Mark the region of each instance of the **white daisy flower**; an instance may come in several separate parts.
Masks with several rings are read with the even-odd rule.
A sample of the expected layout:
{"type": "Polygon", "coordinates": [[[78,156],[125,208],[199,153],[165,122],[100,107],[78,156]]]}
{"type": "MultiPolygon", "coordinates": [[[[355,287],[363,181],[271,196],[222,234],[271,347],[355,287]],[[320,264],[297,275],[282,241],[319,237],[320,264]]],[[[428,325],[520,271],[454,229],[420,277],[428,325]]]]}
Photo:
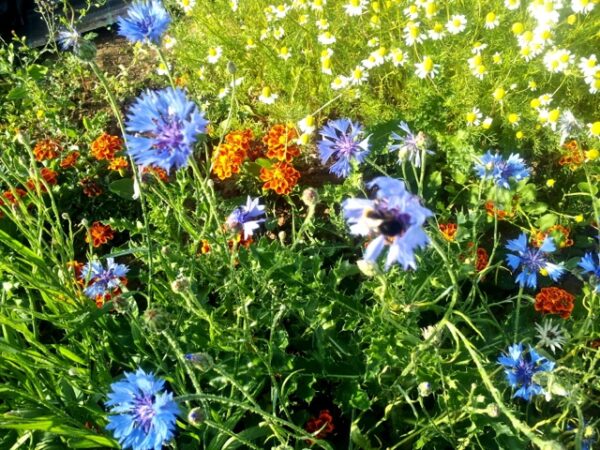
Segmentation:
{"type": "Polygon", "coordinates": [[[283,38],[285,34],[285,32],[284,28],[280,26],[276,29],[274,29],[272,33],[273,37],[277,40],[279,40],[283,38]]]}
{"type": "Polygon", "coordinates": [[[431,29],[427,32],[431,40],[440,40],[445,36],[444,29],[444,25],[438,22],[436,22],[431,29]]]}
{"type": "Polygon", "coordinates": [[[482,123],[482,128],[487,129],[488,129],[491,127],[493,120],[491,117],[487,116],[486,117],[482,123]]]}
{"type": "Polygon", "coordinates": [[[480,54],[484,49],[488,47],[488,45],[484,43],[478,42],[476,42],[471,50],[471,53],[474,54],[480,54]]]}
{"type": "Polygon", "coordinates": [[[220,59],[222,55],[222,48],[219,46],[215,47],[213,47],[209,48],[207,58],[207,62],[211,64],[216,64],[220,59]]]}
{"type": "Polygon", "coordinates": [[[544,57],[543,61],[548,71],[554,73],[558,73],[563,72],[567,69],[569,65],[573,63],[574,57],[568,50],[560,49],[555,49],[547,52],[544,57]]]}
{"type": "Polygon", "coordinates": [[[418,8],[416,4],[412,4],[403,10],[404,15],[408,18],[412,20],[414,20],[418,18],[418,8]]]}
{"type": "Polygon", "coordinates": [[[368,4],[367,0],[349,0],[351,1],[343,6],[347,15],[351,17],[358,16],[362,15],[365,11],[368,4]]]}
{"type": "Polygon", "coordinates": [[[277,6],[271,6],[271,10],[272,12],[276,18],[281,19],[285,18],[290,8],[290,7],[284,4],[281,4],[277,6]]]}
{"type": "Polygon", "coordinates": [[[314,11],[323,11],[323,8],[326,3],[327,0],[313,0],[309,5],[310,9],[314,11]]]}
{"type": "Polygon", "coordinates": [[[478,126],[482,117],[482,115],[479,109],[480,108],[474,107],[471,111],[467,113],[465,119],[466,117],[467,126],[478,126]]]}
{"type": "Polygon", "coordinates": [[[494,12],[489,12],[486,16],[485,18],[485,22],[484,27],[487,29],[492,29],[496,28],[499,24],[499,20],[497,16],[494,12]]]}
{"type": "Polygon", "coordinates": [[[196,3],[196,0],[179,0],[179,4],[182,9],[186,15],[189,15],[192,11],[196,3]]]}
{"type": "Polygon", "coordinates": [[[171,67],[171,65],[165,65],[165,63],[161,62],[160,62],[156,70],[157,75],[166,76],[169,74],[171,67]]]}
{"type": "Polygon", "coordinates": [[[278,57],[284,60],[288,60],[292,55],[288,47],[284,46],[278,50],[278,57]]]}
{"type": "Polygon", "coordinates": [[[381,48],[377,50],[370,53],[369,57],[361,62],[363,66],[367,69],[371,69],[377,67],[381,65],[385,62],[385,57],[387,54],[387,50],[385,47],[381,47],[381,48]]]}
{"type": "Polygon", "coordinates": [[[320,31],[324,31],[328,29],[330,27],[328,20],[323,18],[316,21],[316,26],[320,31]]]}
{"type": "Polygon", "coordinates": [[[344,76],[338,76],[334,78],[335,79],[331,82],[330,86],[333,90],[337,90],[342,89],[348,86],[349,82],[348,78],[344,76]]]}
{"type": "Polygon", "coordinates": [[[412,46],[416,43],[420,43],[425,40],[426,36],[420,32],[420,26],[419,22],[409,22],[403,30],[404,32],[404,36],[405,42],[407,46],[412,46]]]}
{"type": "Polygon", "coordinates": [[[593,94],[600,92],[600,70],[598,70],[594,76],[586,77],[585,77],[584,81],[589,87],[589,92],[593,94]]]}
{"type": "Polygon", "coordinates": [[[453,15],[450,19],[446,24],[446,27],[449,33],[454,34],[458,34],[466,29],[467,21],[466,17],[463,15],[453,15]]]}
{"type": "Polygon", "coordinates": [[[439,72],[440,64],[434,64],[433,60],[428,56],[423,56],[422,62],[414,64],[416,69],[415,73],[419,78],[423,79],[428,77],[433,79],[439,72]]]}
{"type": "Polygon", "coordinates": [[[377,37],[373,37],[367,41],[367,46],[371,48],[377,47],[379,44],[379,38],[377,37]]]}
{"type": "Polygon", "coordinates": [[[399,67],[404,66],[407,60],[405,53],[400,49],[398,48],[394,48],[393,50],[392,48],[388,57],[394,67],[399,67]]]}
{"type": "Polygon", "coordinates": [[[502,57],[501,53],[497,52],[495,52],[492,56],[492,60],[494,64],[501,64],[502,62],[502,57]]]}
{"type": "Polygon", "coordinates": [[[305,133],[310,134],[314,132],[316,128],[316,124],[314,116],[313,116],[309,114],[298,122],[297,124],[299,129],[302,133],[305,133]]]}
{"type": "Polygon", "coordinates": [[[368,73],[365,69],[365,68],[359,65],[355,67],[349,76],[347,77],[351,85],[360,85],[364,83],[368,78],[368,73]]]}
{"type": "Polygon", "coordinates": [[[573,12],[578,13],[582,13],[586,14],[590,12],[594,9],[595,2],[592,0],[572,0],[571,3],[571,8],[573,12]]]}
{"type": "Polygon", "coordinates": [[[593,53],[589,58],[581,57],[578,66],[583,74],[584,77],[593,77],[600,69],[596,56],[593,53]]]}
{"type": "Polygon", "coordinates": [[[328,75],[332,75],[332,63],[331,58],[327,57],[321,59],[321,72],[328,75]]]}
{"type": "Polygon", "coordinates": [[[272,92],[270,87],[264,87],[262,90],[261,94],[258,98],[259,101],[266,104],[273,104],[278,97],[278,94],[272,92]]]}
{"type": "Polygon", "coordinates": [[[504,0],[504,4],[507,9],[510,10],[515,10],[519,8],[520,4],[520,0],[504,0]]]}
{"type": "Polygon", "coordinates": [[[332,44],[336,42],[336,38],[335,37],[331,32],[327,31],[325,31],[325,32],[319,35],[318,38],[318,42],[322,44],[323,45],[328,45],[332,44]]]}
{"type": "Polygon", "coordinates": [[[172,48],[176,45],[177,41],[176,39],[169,35],[165,35],[163,39],[163,44],[166,50],[170,50],[172,48]]]}

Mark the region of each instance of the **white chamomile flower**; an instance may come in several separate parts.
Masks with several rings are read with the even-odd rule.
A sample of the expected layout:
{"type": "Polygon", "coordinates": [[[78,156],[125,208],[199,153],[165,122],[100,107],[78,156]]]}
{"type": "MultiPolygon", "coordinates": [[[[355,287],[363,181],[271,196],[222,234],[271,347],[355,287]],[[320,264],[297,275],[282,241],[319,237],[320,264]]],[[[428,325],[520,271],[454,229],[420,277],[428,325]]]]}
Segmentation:
{"type": "Polygon", "coordinates": [[[414,64],[416,69],[415,73],[419,78],[423,79],[428,77],[433,79],[439,72],[440,65],[434,63],[431,57],[427,56],[423,56],[422,62],[414,64]]]}
{"type": "Polygon", "coordinates": [[[171,66],[170,65],[166,65],[164,62],[160,62],[157,69],[156,70],[157,74],[162,76],[166,76],[168,75],[171,68],[171,66]]]}
{"type": "Polygon", "coordinates": [[[165,35],[163,39],[163,44],[165,48],[165,49],[169,50],[173,48],[176,45],[177,41],[176,39],[169,35],[165,35]]]}
{"type": "Polygon", "coordinates": [[[484,120],[482,122],[482,128],[486,129],[486,130],[490,128],[492,124],[493,120],[491,117],[487,116],[486,116],[484,120]]]}
{"type": "Polygon", "coordinates": [[[544,108],[540,108],[538,111],[539,117],[538,115],[538,119],[542,124],[543,126],[548,127],[552,129],[552,131],[556,131],[557,126],[560,116],[560,109],[556,108],[551,110],[544,108]]]}
{"type": "Polygon", "coordinates": [[[405,53],[400,49],[398,48],[392,48],[388,57],[390,62],[391,62],[394,67],[400,67],[405,65],[407,60],[405,53]]]}
{"type": "Polygon", "coordinates": [[[566,49],[554,49],[547,52],[544,56],[543,61],[548,71],[553,73],[557,73],[564,72],[574,60],[574,56],[566,49]]]}
{"type": "Polygon", "coordinates": [[[299,129],[302,133],[306,133],[310,134],[314,132],[316,128],[316,122],[314,116],[313,116],[309,114],[302,119],[297,123],[299,129]]]}
{"type": "Polygon", "coordinates": [[[445,35],[444,30],[444,26],[443,24],[439,22],[435,22],[432,28],[427,32],[430,39],[435,40],[441,40],[445,35]]]}
{"type": "Polygon", "coordinates": [[[353,69],[353,70],[349,76],[347,77],[351,85],[360,85],[364,83],[368,78],[368,73],[365,69],[365,68],[359,65],[353,69]]]}
{"type": "Polygon", "coordinates": [[[600,138],[600,121],[596,121],[596,122],[587,124],[589,136],[595,138],[600,138]]]}
{"type": "Polygon", "coordinates": [[[284,46],[278,50],[278,57],[284,60],[288,60],[292,55],[288,47],[284,46]]]}
{"type": "Polygon", "coordinates": [[[404,15],[408,18],[412,20],[414,20],[419,17],[418,16],[418,8],[416,4],[411,4],[410,6],[406,7],[403,11],[404,15]]]}
{"type": "Polygon", "coordinates": [[[485,18],[485,22],[484,27],[487,29],[492,29],[496,28],[499,24],[499,20],[497,16],[494,12],[489,12],[486,16],[485,18]]]}
{"type": "Polygon", "coordinates": [[[589,87],[589,92],[593,94],[600,92],[600,70],[598,70],[594,75],[594,76],[585,77],[585,81],[586,83],[589,87]]]}
{"type": "Polygon", "coordinates": [[[520,4],[520,0],[504,0],[504,4],[507,9],[510,10],[515,10],[519,8],[520,4]]]}
{"type": "Polygon", "coordinates": [[[551,103],[553,99],[553,95],[551,94],[542,94],[542,95],[538,97],[539,101],[542,106],[546,106],[550,104],[551,103]]]}
{"type": "Polygon", "coordinates": [[[420,43],[425,40],[426,36],[420,32],[420,23],[411,21],[407,24],[403,30],[404,32],[404,36],[405,42],[407,46],[412,46],[416,43],[420,43]]]}
{"type": "Polygon", "coordinates": [[[320,59],[322,63],[325,59],[329,59],[334,53],[334,51],[330,48],[326,48],[321,51],[320,58],[320,59]]]}
{"type": "Polygon", "coordinates": [[[196,71],[196,76],[197,76],[199,80],[205,80],[206,72],[206,67],[204,66],[200,66],[196,71]]]}
{"type": "Polygon", "coordinates": [[[540,346],[550,349],[554,354],[557,349],[562,349],[562,347],[566,342],[566,338],[564,335],[562,330],[558,324],[553,324],[551,320],[545,320],[542,325],[538,324],[534,324],[536,328],[540,346]]]}
{"type": "Polygon", "coordinates": [[[263,88],[261,94],[258,98],[259,101],[266,104],[273,104],[278,97],[278,94],[272,92],[270,86],[269,88],[268,86],[263,88]]]}
{"type": "Polygon", "coordinates": [[[327,75],[332,75],[332,62],[330,57],[324,57],[326,58],[321,58],[321,72],[327,75]]]}
{"type": "Polygon", "coordinates": [[[586,14],[592,11],[596,2],[592,0],[572,0],[571,3],[571,7],[573,12],[576,13],[582,13],[586,14]]]}
{"type": "Polygon", "coordinates": [[[379,38],[375,37],[373,37],[367,41],[367,46],[371,48],[377,47],[379,44],[379,38]]]}
{"type": "Polygon", "coordinates": [[[309,20],[309,16],[306,14],[301,14],[298,18],[297,20],[299,25],[305,25],[307,24],[309,20]]]}
{"type": "Polygon", "coordinates": [[[179,0],[179,4],[180,6],[183,10],[186,15],[189,15],[192,11],[196,3],[196,0],[179,0]]]}
{"type": "Polygon", "coordinates": [[[502,61],[502,57],[501,53],[497,52],[495,52],[492,56],[493,65],[494,64],[501,64],[503,60],[502,61]]]}
{"type": "Polygon", "coordinates": [[[458,34],[466,29],[467,21],[466,17],[463,15],[453,15],[450,19],[446,24],[446,27],[449,33],[454,34],[458,34]]]}
{"type": "Polygon", "coordinates": [[[342,89],[348,86],[349,82],[348,78],[344,76],[338,76],[334,78],[335,79],[331,82],[330,86],[333,90],[337,90],[342,89]]]}
{"type": "Polygon", "coordinates": [[[589,58],[583,57],[580,58],[580,62],[578,66],[583,74],[584,77],[593,77],[600,69],[596,56],[593,53],[589,58]]]}
{"type": "Polygon", "coordinates": [[[221,99],[225,98],[229,93],[230,92],[230,88],[228,87],[222,87],[224,88],[220,88],[217,95],[218,98],[221,99]]]}
{"type": "Polygon", "coordinates": [[[222,48],[219,46],[215,47],[211,47],[208,51],[207,62],[211,64],[215,64],[218,62],[222,55],[222,48]]]}
{"type": "Polygon", "coordinates": [[[280,27],[277,28],[273,30],[272,34],[275,39],[278,40],[282,39],[284,37],[285,33],[285,32],[284,28],[280,26],[280,27]]]}
{"type": "Polygon", "coordinates": [[[377,67],[384,64],[387,53],[387,49],[384,47],[380,47],[379,49],[370,53],[369,57],[361,62],[365,68],[370,69],[377,67]]]}
{"type": "Polygon", "coordinates": [[[249,38],[246,40],[246,44],[245,48],[246,50],[250,50],[256,48],[256,46],[255,42],[253,38],[249,38]]]}
{"type": "Polygon", "coordinates": [[[229,4],[232,11],[235,12],[238,10],[239,5],[238,0],[229,0],[229,4]]]}
{"type": "Polygon", "coordinates": [[[507,117],[507,119],[510,125],[514,127],[518,126],[519,122],[520,122],[520,118],[519,114],[515,113],[509,113],[507,117]]]}
{"type": "Polygon", "coordinates": [[[290,7],[284,4],[281,4],[277,6],[272,6],[272,11],[276,18],[281,19],[285,18],[288,12],[290,7]]]}
{"type": "Polygon", "coordinates": [[[465,119],[466,117],[467,126],[478,126],[482,117],[482,115],[479,109],[480,108],[474,107],[473,109],[466,114],[465,119]]]}
{"type": "Polygon", "coordinates": [[[488,45],[484,43],[478,42],[476,42],[473,46],[471,50],[471,53],[474,54],[480,54],[488,45]]]}
{"type": "Polygon", "coordinates": [[[326,0],[313,0],[309,5],[310,9],[314,11],[323,11],[323,8],[326,3],[326,0]]]}
{"type": "Polygon", "coordinates": [[[332,44],[336,42],[336,38],[335,37],[331,32],[327,31],[325,31],[318,36],[318,42],[322,44],[323,45],[328,45],[332,44]]]}
{"type": "Polygon", "coordinates": [[[350,0],[347,4],[343,5],[346,15],[350,16],[350,17],[362,15],[365,11],[369,3],[365,0],[350,0]]]}
{"type": "Polygon", "coordinates": [[[319,30],[324,31],[328,29],[330,25],[327,19],[322,18],[318,20],[315,22],[316,26],[319,30]]]}

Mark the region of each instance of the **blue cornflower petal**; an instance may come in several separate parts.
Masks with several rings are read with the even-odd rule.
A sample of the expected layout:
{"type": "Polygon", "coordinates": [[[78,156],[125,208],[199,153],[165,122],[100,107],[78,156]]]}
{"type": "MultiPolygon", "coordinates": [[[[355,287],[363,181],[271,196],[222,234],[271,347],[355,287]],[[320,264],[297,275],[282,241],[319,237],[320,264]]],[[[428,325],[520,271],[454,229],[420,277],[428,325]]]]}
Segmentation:
{"type": "Polygon", "coordinates": [[[91,299],[95,299],[99,296],[103,296],[107,294],[111,294],[113,290],[123,284],[122,278],[128,273],[129,269],[126,265],[115,263],[113,258],[107,258],[106,270],[99,261],[95,260],[86,264],[81,270],[80,279],[84,281],[87,285],[84,290],[85,295],[91,299]]]}
{"type": "Polygon", "coordinates": [[[173,437],[176,423],[176,418],[180,410],[171,393],[164,391],[164,381],[155,377],[152,373],[145,373],[141,368],[134,373],[125,373],[125,380],[113,383],[111,387],[113,392],[109,393],[106,406],[111,408],[108,420],[107,430],[111,430],[124,449],[131,448],[135,450],[159,450],[173,437]]]}
{"type": "Polygon", "coordinates": [[[249,195],[247,198],[246,204],[235,209],[228,217],[226,221],[227,227],[238,232],[243,232],[245,240],[252,236],[254,231],[259,228],[259,224],[265,222],[264,218],[257,219],[264,214],[265,206],[259,204],[259,198],[253,199],[249,195]]]}
{"type": "MultiPolygon", "coordinates": [[[[422,163],[421,158],[421,153],[424,148],[426,139],[424,134],[420,132],[415,136],[406,122],[402,121],[398,126],[406,135],[402,136],[394,132],[392,132],[390,136],[393,144],[389,146],[389,151],[399,151],[400,159],[402,160],[407,159],[416,167],[420,167],[422,163]]],[[[425,152],[429,154],[433,154],[433,151],[425,149],[425,152]]]]}
{"type": "Polygon", "coordinates": [[[431,211],[421,205],[419,198],[407,191],[402,181],[386,177],[379,177],[366,185],[370,188],[378,188],[375,200],[355,199],[347,199],[342,204],[344,216],[350,228],[350,234],[375,237],[368,245],[364,255],[365,260],[373,262],[380,256],[386,246],[389,247],[385,264],[386,271],[394,263],[401,265],[405,271],[409,268],[416,269],[415,249],[427,247],[429,239],[422,228],[426,219],[432,215],[431,211]]]}
{"type": "Polygon", "coordinates": [[[159,0],[141,0],[131,4],[127,11],[127,17],[118,17],[118,34],[124,37],[133,43],[139,42],[159,44],[162,37],[168,27],[171,19],[167,11],[159,0]]]}
{"type": "Polygon", "coordinates": [[[526,234],[522,233],[517,239],[508,240],[505,248],[517,254],[506,254],[506,262],[513,272],[520,268],[521,272],[515,277],[520,286],[527,286],[534,289],[537,287],[537,274],[541,271],[545,270],[552,280],[557,281],[564,272],[564,268],[560,265],[550,263],[547,258],[547,254],[557,249],[551,237],[547,237],[539,249],[529,247],[526,234]]]}
{"type": "Polygon", "coordinates": [[[579,267],[583,269],[585,273],[591,274],[591,281],[594,286],[595,284],[595,292],[600,293],[600,253],[597,253],[595,259],[592,252],[587,252],[582,258],[578,264],[579,267]]]}
{"type": "Polygon", "coordinates": [[[340,119],[331,121],[320,130],[322,140],[318,143],[319,155],[323,164],[327,163],[331,158],[334,162],[330,168],[330,172],[339,177],[347,177],[351,171],[351,160],[359,164],[362,163],[369,153],[369,136],[362,140],[360,140],[363,130],[359,124],[346,119],[340,119]]]}
{"type": "Polygon", "coordinates": [[[523,345],[520,343],[509,346],[508,354],[501,355],[498,359],[498,363],[504,367],[507,381],[512,388],[516,390],[513,395],[514,398],[520,397],[527,401],[531,400],[533,396],[539,395],[544,393],[544,389],[533,380],[535,374],[539,372],[549,372],[553,370],[555,363],[540,355],[530,346],[526,355],[523,351],[523,345]]]}
{"type": "Polygon", "coordinates": [[[507,160],[504,160],[501,155],[491,153],[491,151],[487,151],[480,159],[479,163],[475,165],[474,169],[476,173],[480,178],[493,180],[499,186],[505,189],[510,189],[509,181],[512,177],[515,181],[521,181],[529,176],[529,171],[521,157],[517,154],[511,154],[507,160]]]}
{"type": "Polygon", "coordinates": [[[196,105],[188,99],[185,92],[178,88],[168,88],[157,91],[147,91],[140,96],[131,107],[127,117],[126,130],[131,133],[126,135],[127,153],[132,156],[135,162],[142,167],[151,166],[162,168],[168,172],[173,168],[178,169],[187,165],[193,150],[193,146],[199,134],[204,133],[208,122],[199,111],[196,105]]]}

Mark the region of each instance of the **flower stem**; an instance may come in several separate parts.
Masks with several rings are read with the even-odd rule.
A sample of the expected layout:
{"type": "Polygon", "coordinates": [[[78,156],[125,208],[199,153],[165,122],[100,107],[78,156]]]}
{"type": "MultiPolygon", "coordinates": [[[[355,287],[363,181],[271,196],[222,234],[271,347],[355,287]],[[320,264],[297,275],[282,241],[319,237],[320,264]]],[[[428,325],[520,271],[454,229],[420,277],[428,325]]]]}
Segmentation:
{"type": "MultiPolygon", "coordinates": [[[[139,187],[139,196],[144,224],[148,255],[148,270],[147,291],[148,307],[151,307],[152,295],[151,284],[153,268],[152,266],[153,256],[153,251],[146,205],[145,196],[142,191],[141,175],[132,157],[129,154],[129,159],[134,177],[134,181],[139,187]]],[[[122,116],[116,99],[103,73],[93,60],[89,63],[92,70],[105,90],[107,95],[108,100],[121,132],[126,148],[127,146],[127,140],[125,128],[122,116]]]]}
{"type": "Polygon", "coordinates": [[[515,313],[514,330],[513,339],[513,343],[517,343],[519,326],[520,312],[521,303],[524,287],[521,285],[519,289],[517,297],[517,301],[515,313]]]}

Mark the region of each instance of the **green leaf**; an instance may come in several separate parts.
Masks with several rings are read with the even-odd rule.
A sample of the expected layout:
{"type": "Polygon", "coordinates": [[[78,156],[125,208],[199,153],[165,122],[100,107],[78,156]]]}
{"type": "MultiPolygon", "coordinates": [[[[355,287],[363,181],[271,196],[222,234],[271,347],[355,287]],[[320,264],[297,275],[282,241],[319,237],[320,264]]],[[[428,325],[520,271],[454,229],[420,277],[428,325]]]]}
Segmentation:
{"type": "Polygon", "coordinates": [[[549,228],[557,223],[557,217],[553,214],[549,213],[544,215],[538,219],[537,223],[538,227],[542,230],[545,230],[549,228]]]}
{"type": "Polygon", "coordinates": [[[356,424],[357,423],[353,423],[351,427],[351,439],[354,444],[359,448],[363,450],[374,450],[374,446],[373,448],[368,438],[364,435],[362,433],[356,424]]]}
{"type": "Polygon", "coordinates": [[[129,178],[124,178],[119,180],[114,181],[109,184],[109,190],[114,193],[125,199],[132,200],[134,193],[134,184],[133,179],[129,178]]]}
{"type": "Polygon", "coordinates": [[[23,99],[27,97],[27,89],[25,86],[21,85],[17,86],[10,90],[6,97],[7,100],[18,100],[23,99]]]}

